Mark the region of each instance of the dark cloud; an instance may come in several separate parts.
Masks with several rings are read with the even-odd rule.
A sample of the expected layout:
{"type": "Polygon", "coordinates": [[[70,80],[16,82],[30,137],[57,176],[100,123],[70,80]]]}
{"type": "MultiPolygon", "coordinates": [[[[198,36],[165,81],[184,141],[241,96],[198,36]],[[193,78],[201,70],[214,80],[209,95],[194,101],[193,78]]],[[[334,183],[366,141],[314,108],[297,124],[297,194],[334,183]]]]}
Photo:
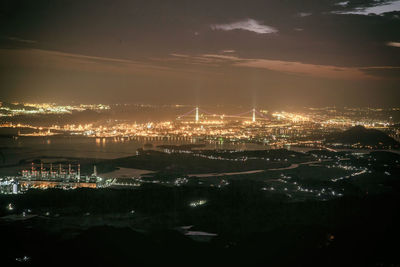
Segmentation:
{"type": "Polygon", "coordinates": [[[383,79],[390,79],[400,81],[400,67],[372,67],[368,68],[365,68],[361,69],[362,71],[368,75],[373,75],[371,76],[379,77],[383,79]]]}
{"type": "Polygon", "coordinates": [[[16,37],[4,36],[6,37],[2,37],[8,40],[19,42],[30,44],[35,44],[38,42],[34,40],[31,40],[23,39],[16,37]]]}

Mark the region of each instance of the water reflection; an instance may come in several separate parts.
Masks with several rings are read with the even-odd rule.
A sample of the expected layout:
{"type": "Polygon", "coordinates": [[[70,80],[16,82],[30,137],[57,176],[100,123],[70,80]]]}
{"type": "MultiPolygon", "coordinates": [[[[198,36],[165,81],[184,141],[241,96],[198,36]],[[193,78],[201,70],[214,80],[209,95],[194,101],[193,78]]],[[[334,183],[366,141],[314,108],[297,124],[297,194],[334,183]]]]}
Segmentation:
{"type": "Polygon", "coordinates": [[[54,136],[45,138],[39,137],[20,137],[17,139],[0,139],[0,146],[6,159],[4,164],[16,164],[22,159],[26,159],[45,156],[50,157],[92,158],[109,159],[136,155],[136,150],[140,148],[149,149],[157,149],[157,146],[162,145],[204,144],[205,146],[198,149],[223,149],[246,150],[252,150],[269,149],[270,147],[265,144],[253,144],[237,142],[233,143],[220,140],[206,140],[196,137],[178,137],[174,136],[168,137],[144,137],[90,138],[75,136],[54,136]]]}

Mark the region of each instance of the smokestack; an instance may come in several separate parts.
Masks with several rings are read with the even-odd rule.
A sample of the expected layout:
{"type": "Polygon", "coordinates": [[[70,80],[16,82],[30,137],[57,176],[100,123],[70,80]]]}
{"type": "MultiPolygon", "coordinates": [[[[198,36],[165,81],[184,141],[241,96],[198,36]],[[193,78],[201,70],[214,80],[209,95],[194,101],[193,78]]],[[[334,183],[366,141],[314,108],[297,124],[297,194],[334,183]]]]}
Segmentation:
{"type": "Polygon", "coordinates": [[[78,164],[78,169],[77,178],[80,179],[80,164],[78,164]]]}

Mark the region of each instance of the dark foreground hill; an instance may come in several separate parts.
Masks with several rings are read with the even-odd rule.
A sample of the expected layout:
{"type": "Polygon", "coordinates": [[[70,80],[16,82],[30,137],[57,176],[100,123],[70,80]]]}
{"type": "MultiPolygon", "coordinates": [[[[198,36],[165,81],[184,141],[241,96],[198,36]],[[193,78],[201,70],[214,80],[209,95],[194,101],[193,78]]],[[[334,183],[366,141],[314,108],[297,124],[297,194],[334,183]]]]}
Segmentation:
{"type": "Polygon", "coordinates": [[[368,129],[362,126],[355,126],[345,131],[332,134],[326,138],[326,144],[341,144],[345,146],[349,146],[369,148],[381,148],[398,149],[400,146],[399,142],[398,142],[383,132],[375,129],[368,129]]]}
{"type": "MultiPolygon", "coordinates": [[[[347,197],[326,201],[283,202],[278,199],[264,198],[260,192],[255,194],[242,188],[222,192],[212,189],[207,189],[210,199],[210,203],[198,209],[183,206],[185,196],[193,196],[199,188],[164,188],[154,184],[139,190],[82,190],[61,192],[52,190],[46,191],[32,191],[18,199],[14,196],[1,196],[0,204],[3,208],[13,198],[16,207],[24,207],[27,200],[32,204],[50,210],[49,215],[41,215],[25,220],[0,220],[2,232],[1,240],[5,246],[0,252],[3,266],[192,266],[399,266],[398,241],[400,237],[398,204],[400,200],[398,191],[384,195],[365,195],[357,197],[347,197]],[[192,226],[197,230],[219,234],[209,241],[203,242],[196,241],[176,230],[178,226],[192,226]],[[98,203],[102,199],[101,204],[109,202],[109,206],[104,204],[107,213],[90,209],[87,203],[98,203]],[[138,208],[134,214],[122,213],[119,203],[124,207],[130,203],[135,204],[138,208]],[[240,197],[244,195],[259,195],[254,198],[240,197]],[[90,213],[82,214],[89,209],[90,213]],[[157,203],[165,203],[162,207],[157,203]]],[[[32,208],[39,214],[44,214],[37,208],[32,208]]]]}

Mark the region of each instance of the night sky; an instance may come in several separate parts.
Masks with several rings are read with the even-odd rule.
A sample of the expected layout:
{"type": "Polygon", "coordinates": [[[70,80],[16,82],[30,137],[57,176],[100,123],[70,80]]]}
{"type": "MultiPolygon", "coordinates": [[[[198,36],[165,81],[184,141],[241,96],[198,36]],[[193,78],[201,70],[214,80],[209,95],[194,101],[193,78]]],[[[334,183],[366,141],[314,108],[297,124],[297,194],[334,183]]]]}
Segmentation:
{"type": "Polygon", "coordinates": [[[229,104],[249,106],[278,106],[282,105],[305,106],[337,105],[368,106],[395,106],[399,104],[400,94],[400,1],[287,0],[241,1],[221,1],[213,0],[191,1],[176,0],[118,1],[104,0],[80,1],[2,0],[0,6],[0,99],[4,101],[51,102],[117,103],[191,104],[195,105],[218,104],[229,104]]]}

